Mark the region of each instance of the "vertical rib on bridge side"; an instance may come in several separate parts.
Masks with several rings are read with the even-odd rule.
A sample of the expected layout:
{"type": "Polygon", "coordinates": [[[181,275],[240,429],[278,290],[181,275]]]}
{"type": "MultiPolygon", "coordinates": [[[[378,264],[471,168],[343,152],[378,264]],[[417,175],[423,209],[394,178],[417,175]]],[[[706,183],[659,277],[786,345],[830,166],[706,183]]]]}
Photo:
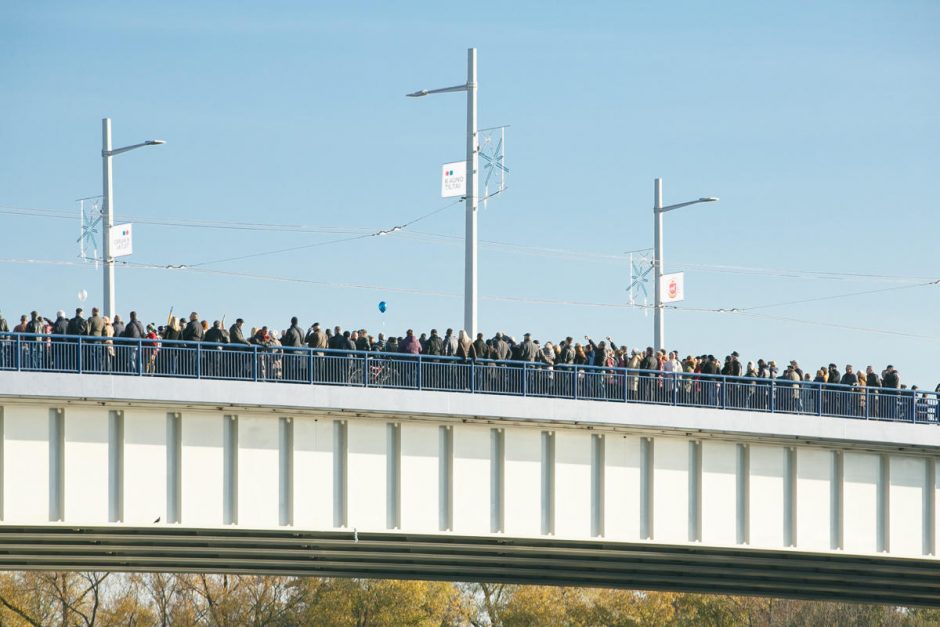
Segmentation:
{"type": "Polygon", "coordinates": [[[334,527],[346,527],[348,522],[348,504],[347,493],[348,483],[347,479],[348,463],[348,425],[346,421],[336,420],[333,424],[333,519],[334,527]]]}
{"type": "Polygon", "coordinates": [[[64,410],[60,408],[49,409],[49,521],[64,521],[64,410]]]}
{"type": "Polygon", "coordinates": [[[647,540],[653,540],[654,522],[653,512],[654,486],[653,482],[654,462],[654,443],[651,437],[643,437],[640,441],[641,446],[640,451],[640,537],[647,540]]]}
{"type": "Polygon", "coordinates": [[[877,522],[877,552],[890,552],[890,457],[884,454],[879,456],[879,470],[877,490],[877,504],[876,508],[877,522]]]}
{"type": "Polygon", "coordinates": [[[279,524],[283,526],[293,525],[293,444],[294,438],[293,429],[294,425],[291,417],[280,417],[279,423],[279,524]]]}
{"type": "Polygon", "coordinates": [[[933,457],[926,460],[926,478],[924,498],[924,543],[923,554],[931,556],[936,555],[936,461],[933,457]]]}
{"type": "Polygon", "coordinates": [[[122,522],[124,517],[123,481],[124,469],[124,411],[108,411],[109,418],[108,465],[109,497],[109,522],[122,522]]]}
{"type": "Polygon", "coordinates": [[[786,447],[785,452],[784,485],[784,546],[794,547],[797,545],[797,450],[793,447],[786,447]]]}
{"type": "Polygon", "coordinates": [[[4,466],[4,443],[5,439],[4,430],[4,408],[0,405],[0,521],[4,520],[4,474],[3,470],[4,466]]]}
{"type": "Polygon", "coordinates": [[[224,415],[223,421],[223,524],[237,524],[238,520],[238,418],[234,415],[224,415]]]}
{"type": "Polygon", "coordinates": [[[167,484],[166,488],[167,504],[167,523],[181,523],[181,497],[182,441],[181,414],[172,412],[167,414],[166,445],[167,484]]]}
{"type": "Polygon", "coordinates": [[[449,425],[439,426],[439,530],[444,531],[453,531],[453,466],[454,460],[453,427],[449,425]]]}
{"type": "Polygon", "coordinates": [[[401,423],[388,423],[387,428],[387,444],[386,451],[387,473],[387,487],[386,499],[387,515],[386,526],[390,529],[400,529],[401,524],[401,423]]]}
{"type": "Polygon", "coordinates": [[[505,486],[504,482],[505,470],[505,433],[503,429],[495,428],[491,430],[491,470],[490,475],[491,479],[490,492],[491,533],[500,533],[504,531],[505,495],[505,486]]]}
{"type": "Polygon", "coordinates": [[[606,442],[604,434],[592,434],[591,475],[591,532],[593,537],[603,537],[605,533],[604,521],[605,517],[605,459],[606,455],[605,446],[606,442]]]}
{"type": "Polygon", "coordinates": [[[844,457],[842,451],[832,451],[831,501],[830,505],[831,517],[831,534],[830,549],[835,550],[840,550],[844,548],[844,540],[843,536],[844,528],[844,457]]]}
{"type": "Polygon", "coordinates": [[[749,483],[750,465],[749,447],[745,444],[737,444],[736,498],[736,543],[748,545],[750,541],[749,483]]]}
{"type": "Polygon", "coordinates": [[[541,436],[541,534],[546,535],[553,535],[555,531],[555,437],[554,431],[542,431],[541,436]]]}
{"type": "Polygon", "coordinates": [[[698,441],[689,441],[688,483],[688,541],[693,542],[700,542],[702,538],[702,476],[703,472],[702,457],[702,443],[698,441]]]}

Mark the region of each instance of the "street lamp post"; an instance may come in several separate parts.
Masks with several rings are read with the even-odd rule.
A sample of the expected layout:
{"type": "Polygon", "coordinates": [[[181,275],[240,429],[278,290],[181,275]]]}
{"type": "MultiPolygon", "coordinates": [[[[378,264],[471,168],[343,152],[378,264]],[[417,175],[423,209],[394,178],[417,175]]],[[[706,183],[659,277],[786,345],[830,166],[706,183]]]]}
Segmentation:
{"type": "Polygon", "coordinates": [[[466,160],[467,180],[466,189],[465,281],[464,326],[471,338],[475,337],[477,326],[477,223],[478,153],[477,130],[477,94],[476,49],[471,47],[468,51],[468,67],[466,84],[445,88],[430,90],[421,90],[406,95],[410,97],[421,97],[431,94],[467,91],[467,137],[466,160]]]}
{"type": "Polygon", "coordinates": [[[112,156],[146,146],[165,144],[164,140],[150,140],[137,144],[115,149],[111,149],[111,118],[103,118],[102,123],[102,149],[101,153],[103,162],[103,262],[104,316],[114,317],[115,309],[115,294],[114,261],[111,255],[110,238],[110,231],[114,224],[113,211],[112,156]]]}
{"type": "Polygon", "coordinates": [[[664,262],[663,255],[663,213],[695,204],[718,201],[718,197],[705,197],[695,200],[666,206],[662,205],[662,178],[656,178],[654,185],[654,281],[655,304],[654,327],[654,348],[657,352],[665,347],[664,310],[662,299],[661,280],[663,273],[664,262]]]}

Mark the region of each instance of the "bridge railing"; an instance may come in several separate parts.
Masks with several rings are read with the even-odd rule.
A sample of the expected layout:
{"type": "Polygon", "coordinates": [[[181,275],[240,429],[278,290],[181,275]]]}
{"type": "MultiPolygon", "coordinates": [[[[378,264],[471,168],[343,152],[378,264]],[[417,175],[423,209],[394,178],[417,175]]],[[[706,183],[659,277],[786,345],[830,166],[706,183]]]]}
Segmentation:
{"type": "Polygon", "coordinates": [[[612,367],[561,365],[550,367],[540,363],[484,360],[467,361],[452,357],[243,344],[217,344],[205,342],[13,333],[0,333],[0,371],[39,371],[158,377],[170,377],[409,389],[653,404],[938,424],[940,400],[935,392],[772,379],[636,370],[612,367]]]}

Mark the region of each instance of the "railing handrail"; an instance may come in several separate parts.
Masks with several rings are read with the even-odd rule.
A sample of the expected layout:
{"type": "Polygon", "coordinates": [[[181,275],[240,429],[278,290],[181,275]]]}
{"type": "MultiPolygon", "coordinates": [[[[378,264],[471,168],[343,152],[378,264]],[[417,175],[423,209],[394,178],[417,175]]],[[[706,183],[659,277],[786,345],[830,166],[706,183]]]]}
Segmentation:
{"type": "MultiPolygon", "coordinates": [[[[412,389],[443,389],[422,384],[422,364],[445,364],[464,368],[469,365],[471,380],[475,380],[473,365],[486,366],[481,377],[511,370],[566,374],[572,372],[580,377],[612,378],[624,387],[624,397],[616,400],[628,401],[628,389],[654,382],[671,388],[672,404],[727,407],[726,389],[750,387],[754,390],[767,388],[771,389],[769,411],[823,415],[843,415],[825,412],[822,404],[824,394],[851,397],[862,397],[875,404],[880,396],[892,396],[915,412],[910,421],[917,422],[917,413],[923,403],[940,407],[940,394],[933,391],[789,379],[782,376],[776,378],[739,376],[693,372],[635,369],[618,366],[598,366],[583,364],[550,364],[538,361],[499,360],[403,352],[371,351],[260,344],[249,341],[225,343],[143,337],[139,338],[17,332],[0,332],[0,352],[14,345],[27,348],[46,345],[79,346],[109,345],[124,350],[135,348],[133,368],[122,370],[119,374],[144,375],[145,367],[141,354],[153,355],[163,349],[180,349],[198,356],[213,355],[227,349],[232,354],[252,352],[252,356],[303,355],[311,365],[315,357],[345,357],[358,361],[370,359],[401,364],[412,362],[418,365],[416,380],[394,386],[412,389]],[[678,397],[690,384],[710,384],[721,395],[705,403],[680,403],[678,397]],[[777,394],[798,394],[806,391],[816,395],[813,411],[806,410],[801,399],[797,409],[780,408],[775,401],[777,394]],[[494,372],[489,366],[499,366],[494,372]]],[[[10,365],[2,361],[4,353],[0,353],[0,370],[44,370],[99,373],[95,366],[94,353],[83,361],[82,351],[76,351],[76,363],[67,367],[39,367],[17,349],[10,365]]],[[[195,378],[259,380],[256,364],[252,366],[252,379],[202,372],[200,356],[196,361],[195,378]]],[[[570,394],[539,394],[528,389],[528,376],[523,376],[521,394],[585,399],[575,385],[570,394]]],[[[512,394],[516,392],[478,390],[473,382],[467,391],[512,394]]],[[[872,417],[870,403],[864,403],[864,418],[872,417]]],[[[367,372],[361,385],[370,386],[367,372]]],[[[667,403],[667,400],[642,400],[638,401],[667,403]]],[[[318,383],[310,372],[309,383],[318,383]]],[[[189,376],[174,373],[165,376],[189,376]]],[[[740,408],[732,402],[732,409],[740,408]]]]}

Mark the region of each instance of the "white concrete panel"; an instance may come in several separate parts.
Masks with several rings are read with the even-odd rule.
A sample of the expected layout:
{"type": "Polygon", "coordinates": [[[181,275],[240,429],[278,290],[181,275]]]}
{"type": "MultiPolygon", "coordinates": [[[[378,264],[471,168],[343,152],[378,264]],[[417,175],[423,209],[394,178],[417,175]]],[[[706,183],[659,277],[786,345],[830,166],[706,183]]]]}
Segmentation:
{"type": "Polygon", "coordinates": [[[329,529],[333,527],[333,421],[304,417],[294,417],[294,475],[293,479],[294,501],[294,526],[303,529],[329,529]]]}
{"type": "Polygon", "coordinates": [[[461,424],[454,426],[454,453],[453,528],[456,533],[467,534],[486,534],[490,533],[491,432],[489,427],[461,424]]]}
{"type": "Polygon", "coordinates": [[[238,524],[245,527],[256,528],[277,527],[279,522],[279,416],[272,414],[261,416],[253,416],[249,414],[240,414],[238,418],[238,524]]]}
{"type": "Polygon", "coordinates": [[[363,530],[385,530],[387,521],[387,488],[386,484],[387,468],[386,452],[387,440],[387,423],[383,421],[350,420],[348,424],[349,451],[348,460],[348,527],[363,530]]]}
{"type": "Polygon", "coordinates": [[[439,497],[439,478],[440,472],[439,461],[440,433],[437,425],[422,423],[403,423],[401,429],[401,524],[403,531],[438,532],[440,520],[439,497]]]}
{"type": "Polygon", "coordinates": [[[105,407],[68,407],[65,411],[64,491],[65,507],[65,521],[71,523],[94,523],[108,520],[109,508],[108,478],[109,474],[109,410],[105,407]]]}
{"type": "Polygon", "coordinates": [[[894,555],[919,556],[923,555],[924,520],[923,509],[926,478],[926,461],[921,458],[898,456],[890,456],[889,534],[889,552],[894,555]]]}
{"type": "Polygon", "coordinates": [[[517,427],[506,429],[505,480],[506,484],[505,511],[505,531],[507,535],[532,536],[540,536],[541,530],[541,430],[517,427]]]}
{"type": "Polygon", "coordinates": [[[688,543],[689,531],[688,505],[689,501],[689,442],[684,439],[658,437],[653,442],[653,539],[658,542],[671,543],[688,543]]]}
{"type": "Polygon", "coordinates": [[[151,524],[158,518],[166,522],[166,489],[167,485],[166,468],[167,455],[166,448],[166,412],[128,407],[124,412],[124,521],[129,524],[151,524]]]}
{"type": "Polygon", "coordinates": [[[223,522],[223,421],[226,417],[221,413],[197,412],[183,411],[181,420],[182,430],[181,525],[186,526],[221,526],[223,522]]]}
{"type": "Polygon", "coordinates": [[[623,436],[616,434],[608,434],[605,439],[606,444],[605,457],[605,537],[616,540],[637,541],[640,535],[640,438],[635,436],[623,436]]]}
{"type": "Polygon", "coordinates": [[[785,447],[751,446],[749,453],[750,476],[749,481],[749,509],[750,519],[749,524],[750,544],[760,547],[782,547],[784,543],[784,495],[785,447]]]}
{"type": "Polygon", "coordinates": [[[4,452],[3,456],[4,502],[4,522],[43,523],[49,520],[49,407],[40,406],[6,405],[4,409],[4,452]]]}
{"type": "Polygon", "coordinates": [[[582,538],[591,536],[591,431],[557,430],[555,436],[555,536],[567,538],[582,538]]]}
{"type": "Polygon", "coordinates": [[[934,474],[934,496],[933,500],[934,510],[933,517],[934,525],[933,548],[935,558],[940,550],[940,463],[935,463],[934,474]]]}
{"type": "Polygon", "coordinates": [[[737,445],[733,443],[705,440],[701,442],[702,450],[702,540],[704,544],[732,545],[736,544],[737,498],[737,445]]]}
{"type": "Polygon", "coordinates": [[[843,540],[844,549],[848,552],[872,553],[877,551],[878,487],[880,460],[879,455],[845,452],[843,468],[843,501],[844,505],[843,540]]]}
{"type": "Polygon", "coordinates": [[[805,550],[829,550],[831,543],[831,500],[833,456],[831,451],[806,447],[796,448],[797,477],[796,496],[796,547],[805,550]]]}

